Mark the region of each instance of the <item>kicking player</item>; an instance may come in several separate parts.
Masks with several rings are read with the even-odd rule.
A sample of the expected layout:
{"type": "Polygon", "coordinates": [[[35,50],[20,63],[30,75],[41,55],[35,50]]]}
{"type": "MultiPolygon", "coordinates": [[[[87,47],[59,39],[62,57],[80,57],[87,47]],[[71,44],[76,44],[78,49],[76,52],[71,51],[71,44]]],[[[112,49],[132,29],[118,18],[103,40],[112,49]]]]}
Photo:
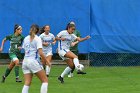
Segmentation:
{"type": "Polygon", "coordinates": [[[16,82],[22,82],[19,78],[19,58],[21,58],[21,55],[20,50],[22,42],[24,38],[21,34],[22,32],[22,27],[20,25],[16,24],[14,27],[14,34],[6,36],[2,41],[1,47],[0,50],[1,52],[3,50],[4,44],[8,39],[10,42],[9,57],[10,55],[11,62],[7,69],[6,69],[5,73],[2,77],[2,81],[0,82],[4,83],[6,78],[10,73],[14,66],[15,66],[15,70],[16,82]]]}
{"type": "MultiPolygon", "coordinates": [[[[41,38],[40,38],[35,34],[37,34],[39,30],[39,26],[34,24],[34,26],[33,24],[30,28],[30,35],[29,35],[26,37],[25,37],[22,48],[25,50],[25,54],[22,66],[22,69],[24,74],[24,78],[25,82],[22,90],[22,93],[28,93],[30,85],[31,85],[32,77],[33,77],[33,73],[40,79],[42,83],[40,93],[47,93],[48,87],[48,80],[46,74],[45,76],[45,71],[44,71],[39,59],[38,54],[40,55],[43,60],[45,60],[46,63],[47,61],[45,55],[43,54],[42,47],[42,43],[41,38]]],[[[50,67],[49,63],[48,64],[50,67]]]]}
{"type": "MultiPolygon", "coordinates": [[[[71,51],[76,55],[78,56],[79,52],[78,49],[78,45],[79,41],[74,40],[76,41],[72,42],[70,49],[70,51],[71,51]]],[[[75,35],[80,38],[81,38],[81,35],[79,31],[77,30],[76,30],[72,33],[75,35]]],[[[69,72],[68,77],[73,77],[73,73],[75,68],[73,69],[72,69],[70,73],[69,72]]],[[[68,30],[68,25],[71,24],[75,25],[76,26],[74,22],[72,20],[67,26],[66,30],[68,30]]],[[[83,41],[89,39],[90,37],[87,38],[87,37],[84,38],[80,41],[83,41]]],[[[77,74],[80,74],[80,72],[77,72],[77,74]]],[[[71,61],[71,59],[68,60],[71,61]]],[[[83,72],[83,74],[84,74],[84,73],[83,72]]],[[[86,73],[85,72],[85,74],[86,74],[86,73]]]]}
{"type": "MultiPolygon", "coordinates": [[[[42,33],[39,37],[41,38],[43,47],[43,53],[46,55],[47,63],[50,63],[51,65],[52,55],[53,55],[52,50],[52,44],[53,46],[56,42],[54,35],[51,33],[50,32],[50,27],[51,26],[47,25],[43,27],[42,32],[42,33]]],[[[50,66],[46,65],[45,69],[46,67],[46,74],[48,78],[49,76],[49,75],[51,68],[50,66]]]]}
{"type": "MultiPolygon", "coordinates": [[[[68,49],[70,48],[72,41],[76,40],[79,41],[80,41],[83,39],[76,36],[73,34],[72,34],[75,30],[75,25],[71,24],[68,25],[68,30],[64,30],[57,34],[59,35],[56,36],[56,40],[60,41],[58,43],[58,53],[60,57],[64,60],[65,60],[68,65],[68,67],[66,67],[66,68],[58,78],[58,80],[62,83],[64,83],[64,79],[63,79],[65,75],[69,73],[73,68],[74,70],[74,66],[77,70],[78,72],[79,68],[79,61],[78,56],[77,56],[72,52],[68,49]],[[73,60],[72,61],[72,62],[68,60],[69,59],[73,60]]],[[[86,37],[89,38],[89,36],[86,37]]],[[[83,74],[82,72],[81,74],[83,74]]]]}

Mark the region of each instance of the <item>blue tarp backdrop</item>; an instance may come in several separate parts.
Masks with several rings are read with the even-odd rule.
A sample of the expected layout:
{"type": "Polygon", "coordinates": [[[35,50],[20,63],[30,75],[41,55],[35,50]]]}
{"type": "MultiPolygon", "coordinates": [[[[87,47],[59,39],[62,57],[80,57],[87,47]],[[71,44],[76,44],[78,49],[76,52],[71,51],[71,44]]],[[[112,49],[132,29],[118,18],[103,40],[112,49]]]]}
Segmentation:
{"type": "Polygon", "coordinates": [[[91,24],[91,34],[93,38],[92,37],[91,42],[93,42],[93,44],[90,44],[90,52],[107,53],[140,53],[140,11],[140,0],[91,0],[91,20],[90,18],[91,24]]]}
{"type": "MultiPolygon", "coordinates": [[[[55,35],[60,31],[66,28],[67,23],[71,21],[75,21],[76,25],[76,27],[81,33],[82,37],[85,37],[87,35],[91,35],[91,39],[87,41],[85,41],[79,44],[79,47],[80,53],[96,52],[99,53],[133,53],[140,53],[140,19],[140,0],[25,0],[27,1],[15,0],[12,1],[8,0],[4,0],[0,1],[0,20],[1,18],[0,25],[1,28],[0,33],[0,43],[5,36],[13,33],[13,28],[16,23],[20,24],[23,28],[23,35],[25,35],[26,36],[29,32],[30,25],[34,23],[39,24],[37,25],[42,26],[48,23],[51,27],[51,32],[55,35]]],[[[4,49],[4,53],[7,53],[8,51],[9,46],[9,42],[6,42],[4,49]]],[[[57,47],[57,45],[55,45],[53,50],[54,52],[57,47]]]]}

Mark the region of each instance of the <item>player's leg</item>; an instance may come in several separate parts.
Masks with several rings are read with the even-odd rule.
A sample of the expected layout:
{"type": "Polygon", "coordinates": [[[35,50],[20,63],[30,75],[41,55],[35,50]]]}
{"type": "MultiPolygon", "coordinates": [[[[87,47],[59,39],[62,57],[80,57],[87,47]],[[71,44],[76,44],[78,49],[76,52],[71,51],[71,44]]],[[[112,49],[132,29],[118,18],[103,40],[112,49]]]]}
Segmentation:
{"type": "Polygon", "coordinates": [[[73,63],[74,63],[76,70],[79,65],[79,61],[78,56],[76,56],[73,52],[69,51],[65,54],[65,57],[72,59],[73,59],[73,63]]]}
{"type": "Polygon", "coordinates": [[[28,74],[24,74],[24,78],[25,82],[23,88],[22,89],[22,93],[28,93],[29,87],[30,87],[33,75],[32,73],[26,73],[28,74]]]}
{"type": "Polygon", "coordinates": [[[14,59],[15,67],[15,72],[16,82],[21,82],[23,81],[19,79],[19,59],[15,60],[14,59]]]}
{"type": "Polygon", "coordinates": [[[7,68],[4,75],[3,74],[1,82],[4,83],[7,76],[8,76],[15,65],[15,63],[11,62],[10,63],[10,64],[7,68]]]}
{"type": "MultiPolygon", "coordinates": [[[[75,69],[76,68],[73,68],[70,73],[70,74],[73,78],[73,73],[75,69]]],[[[78,56],[78,50],[74,51],[72,51],[74,54],[78,56]]],[[[71,58],[70,60],[72,60],[71,58]]]]}
{"type": "MultiPolygon", "coordinates": [[[[48,78],[50,73],[51,67],[51,66],[46,65],[46,74],[48,78]]],[[[51,65],[52,56],[53,55],[48,55],[46,58],[49,64],[50,63],[51,65]]]]}
{"type": "MultiPolygon", "coordinates": [[[[73,77],[73,73],[75,68],[75,66],[74,66],[71,71],[68,75],[68,77],[73,77]]],[[[72,59],[68,59],[69,61],[69,62],[73,63],[73,60],[72,59]]]]}
{"type": "Polygon", "coordinates": [[[77,56],[72,52],[70,51],[66,53],[65,57],[73,59],[73,62],[77,71],[77,74],[87,74],[84,72],[79,70],[79,61],[78,56],[77,56]]]}
{"type": "Polygon", "coordinates": [[[58,80],[62,83],[64,83],[64,79],[63,79],[65,75],[69,74],[67,73],[71,73],[70,72],[74,67],[74,65],[72,61],[68,59],[65,60],[65,61],[67,64],[68,65],[62,73],[58,78],[58,80]]]}
{"type": "Polygon", "coordinates": [[[41,86],[40,93],[47,93],[48,89],[48,80],[44,70],[42,70],[38,71],[37,73],[35,73],[37,77],[41,80],[42,84],[41,86]]]}

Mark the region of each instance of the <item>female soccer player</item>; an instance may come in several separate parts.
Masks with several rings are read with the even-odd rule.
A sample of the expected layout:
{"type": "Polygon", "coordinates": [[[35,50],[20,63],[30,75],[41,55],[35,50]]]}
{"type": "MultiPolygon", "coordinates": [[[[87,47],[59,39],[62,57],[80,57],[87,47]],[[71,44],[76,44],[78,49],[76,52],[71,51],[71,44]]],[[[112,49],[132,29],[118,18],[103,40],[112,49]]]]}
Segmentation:
{"type": "Polygon", "coordinates": [[[5,73],[2,77],[2,81],[0,81],[4,83],[6,78],[10,73],[14,66],[15,66],[15,70],[16,82],[22,82],[19,78],[19,59],[21,56],[20,49],[22,42],[24,38],[21,34],[22,32],[22,27],[20,25],[16,24],[14,27],[14,34],[7,36],[2,40],[2,42],[0,50],[1,52],[3,50],[4,44],[8,39],[10,42],[9,57],[10,55],[11,62],[7,69],[6,69],[5,73]]]}
{"type": "MultiPolygon", "coordinates": [[[[53,46],[56,42],[54,35],[51,33],[50,32],[50,26],[49,25],[45,25],[42,30],[43,30],[43,32],[39,37],[41,38],[43,47],[43,53],[46,55],[47,63],[50,63],[51,65],[52,55],[53,55],[52,50],[52,44],[53,46]]],[[[46,67],[46,74],[48,78],[49,76],[49,72],[50,74],[51,66],[50,68],[47,64],[46,67]]]]}
{"type": "MultiPolygon", "coordinates": [[[[64,30],[59,33],[58,34],[56,38],[56,40],[59,40],[58,45],[58,53],[60,57],[64,60],[65,60],[68,65],[68,67],[66,67],[66,68],[58,78],[58,80],[62,83],[64,83],[64,79],[63,81],[64,76],[70,72],[74,67],[78,70],[77,71],[79,70],[79,62],[78,58],[74,53],[69,50],[70,47],[72,42],[73,41],[75,40],[80,41],[83,39],[76,36],[73,34],[71,33],[73,33],[75,29],[75,25],[71,24],[68,25],[68,30],[64,30]],[[68,60],[69,59],[73,60],[72,61],[72,62],[68,60]]],[[[89,36],[86,37],[89,38],[89,36]]]]}
{"type": "MultiPolygon", "coordinates": [[[[74,53],[74,54],[78,56],[79,53],[78,46],[79,41],[74,40],[76,41],[72,42],[70,49],[70,51],[74,53]]],[[[76,29],[73,33],[75,36],[76,34],[76,36],[81,38],[81,36],[80,32],[76,29]]],[[[73,69],[72,69],[70,73],[69,72],[68,77],[73,77],[73,73],[75,68],[73,69]]],[[[75,22],[72,21],[67,25],[66,30],[68,30],[68,25],[71,24],[75,25],[76,27],[75,22]]],[[[86,37],[81,40],[83,41],[89,39],[91,37],[88,38],[86,37]]],[[[69,61],[72,61],[70,58],[69,61]]],[[[77,72],[78,75],[80,72],[77,72]]],[[[82,73],[85,74],[87,73],[82,73]]]]}
{"type": "MultiPolygon", "coordinates": [[[[33,74],[33,73],[40,79],[42,83],[40,93],[47,93],[48,87],[48,80],[45,74],[45,71],[44,71],[42,66],[39,60],[38,54],[40,55],[43,60],[45,60],[46,63],[47,61],[45,55],[43,54],[42,47],[42,43],[41,38],[40,38],[35,34],[37,34],[39,30],[39,26],[34,24],[34,26],[33,24],[30,28],[30,35],[29,35],[26,37],[25,37],[22,48],[25,50],[25,54],[22,66],[22,70],[23,70],[25,82],[22,90],[22,93],[28,93],[29,88],[32,80],[33,74]]],[[[49,63],[48,64],[50,67],[49,63]]]]}

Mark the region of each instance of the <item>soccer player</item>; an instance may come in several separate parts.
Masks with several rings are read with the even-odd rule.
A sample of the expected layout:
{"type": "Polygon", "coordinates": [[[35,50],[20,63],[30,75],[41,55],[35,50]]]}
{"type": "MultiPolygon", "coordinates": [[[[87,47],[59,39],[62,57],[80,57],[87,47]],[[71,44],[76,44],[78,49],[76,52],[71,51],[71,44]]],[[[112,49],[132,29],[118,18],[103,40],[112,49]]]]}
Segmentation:
{"type": "Polygon", "coordinates": [[[14,34],[6,36],[2,41],[2,42],[1,46],[0,51],[2,51],[4,46],[4,44],[8,39],[10,41],[9,56],[10,56],[11,62],[7,69],[6,69],[5,73],[2,77],[2,81],[0,82],[4,83],[6,78],[10,73],[14,66],[15,66],[15,70],[16,82],[22,82],[19,78],[19,58],[21,58],[21,55],[20,50],[22,42],[24,38],[21,34],[22,32],[22,27],[20,25],[16,24],[14,27],[14,34]]]}
{"type": "MultiPolygon", "coordinates": [[[[69,24],[68,26],[68,30],[64,30],[58,33],[57,37],[56,35],[56,40],[60,41],[58,43],[58,53],[60,57],[64,60],[65,60],[68,65],[62,73],[58,78],[58,80],[62,83],[64,83],[64,79],[63,79],[65,75],[69,73],[74,67],[78,70],[77,71],[79,70],[79,61],[78,56],[76,56],[73,52],[72,53],[69,49],[71,45],[72,41],[76,40],[79,41],[80,41],[84,38],[80,38],[76,36],[73,34],[72,34],[75,30],[75,25],[73,24],[69,24]],[[70,58],[72,61],[69,61],[70,58]]],[[[89,38],[89,36],[86,37],[89,38]]],[[[83,74],[82,72],[81,74],[83,74]]]]}
{"type": "MultiPolygon", "coordinates": [[[[25,54],[22,66],[22,69],[24,74],[24,78],[25,82],[22,90],[22,93],[28,93],[29,87],[30,87],[33,75],[34,74],[40,79],[42,83],[40,91],[40,93],[47,93],[48,87],[48,80],[46,75],[45,74],[45,70],[44,72],[43,67],[40,62],[38,55],[39,54],[42,59],[46,61],[44,62],[47,62],[45,55],[43,54],[42,47],[42,43],[41,38],[36,35],[37,34],[39,30],[39,26],[35,24],[33,24],[30,28],[30,35],[29,35],[26,37],[25,37],[22,47],[25,51],[25,54]]],[[[50,66],[48,62],[47,64],[50,66]]]]}
{"type": "MultiPolygon", "coordinates": [[[[54,35],[51,33],[50,32],[50,26],[49,25],[45,25],[42,30],[43,33],[39,36],[41,38],[43,47],[43,53],[46,55],[47,63],[50,63],[51,65],[52,55],[53,55],[52,50],[52,44],[53,46],[56,42],[54,35]]],[[[46,65],[46,74],[48,78],[49,76],[49,75],[51,68],[50,66],[46,65]]]]}
{"type": "MultiPolygon", "coordinates": [[[[72,44],[70,48],[70,52],[71,51],[76,55],[78,56],[79,52],[78,49],[78,45],[79,41],[74,40],[76,41],[72,42],[72,44]]],[[[81,36],[80,32],[76,29],[73,33],[75,35],[80,38],[81,38],[81,36]]],[[[72,69],[70,73],[69,72],[68,77],[73,77],[73,73],[75,68],[73,69],[72,69]]],[[[86,37],[81,40],[83,41],[89,39],[91,37],[88,38],[86,37]]],[[[67,25],[72,24],[76,26],[74,22],[72,21],[67,25]]],[[[68,25],[66,29],[67,31],[68,29],[68,25]]],[[[68,60],[71,61],[71,59],[68,60]]],[[[79,72],[76,73],[79,74],[79,72]]],[[[85,74],[87,73],[82,73],[85,74]]]]}

